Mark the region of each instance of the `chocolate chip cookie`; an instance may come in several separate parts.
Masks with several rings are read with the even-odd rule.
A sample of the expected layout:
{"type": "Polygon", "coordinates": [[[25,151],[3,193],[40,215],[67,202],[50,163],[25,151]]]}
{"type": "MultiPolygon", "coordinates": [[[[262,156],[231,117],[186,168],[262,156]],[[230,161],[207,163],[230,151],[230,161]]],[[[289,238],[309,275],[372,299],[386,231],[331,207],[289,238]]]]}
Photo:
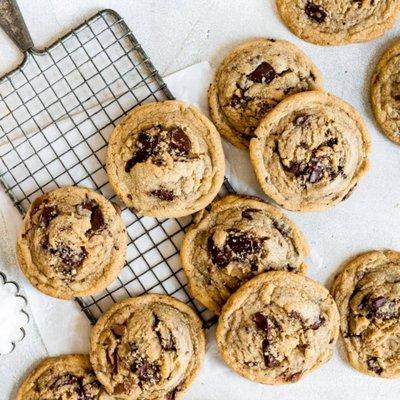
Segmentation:
{"type": "Polygon", "coordinates": [[[322,45],[336,45],[367,41],[371,40],[380,36],[394,24],[400,4],[399,0],[277,0],[278,10],[284,22],[294,34],[307,41],[322,45]]]}
{"type": "Polygon", "coordinates": [[[69,355],[51,358],[48,358],[41,362],[28,376],[19,388],[16,398],[18,400],[105,400],[104,392],[91,367],[89,357],[85,355],[69,355]]]}
{"type": "Polygon", "coordinates": [[[400,378],[400,253],[392,251],[373,251],[357,256],[346,264],[343,270],[335,280],[332,291],[340,311],[341,323],[341,329],[349,361],[353,367],[362,372],[376,377],[393,378],[400,378]]]}
{"type": "Polygon", "coordinates": [[[254,276],[270,270],[283,270],[303,273],[307,269],[303,261],[308,256],[308,246],[303,236],[296,226],[283,214],[276,208],[259,199],[245,196],[229,195],[214,203],[209,211],[204,211],[197,219],[184,238],[181,249],[181,258],[183,267],[189,282],[189,288],[192,295],[214,313],[219,314],[223,305],[232,293],[242,284],[254,276]]]}
{"type": "Polygon", "coordinates": [[[294,95],[283,101],[262,120],[256,131],[256,138],[252,139],[250,146],[250,157],[259,182],[264,192],[284,208],[295,211],[311,211],[327,209],[347,198],[369,167],[368,156],[370,149],[370,138],[365,124],[355,109],[335,96],[321,91],[314,91],[294,95]]]}
{"type": "Polygon", "coordinates": [[[243,285],[238,291],[231,296],[223,308],[219,320],[216,332],[217,343],[221,354],[226,363],[236,372],[248,379],[265,384],[277,384],[294,383],[330,359],[333,347],[339,333],[339,314],[335,303],[327,289],[312,280],[301,275],[282,271],[275,271],[259,275],[243,285]]]}
{"type": "Polygon", "coordinates": [[[70,299],[74,297],[93,294],[102,290],[114,280],[123,266],[127,240],[125,227],[119,214],[118,208],[98,193],[84,187],[64,187],[45,194],[35,199],[25,217],[22,230],[19,236],[17,244],[17,255],[20,266],[24,274],[37,289],[46,294],[62,299],[70,299]]]}
{"type": "Polygon", "coordinates": [[[91,341],[91,362],[98,378],[109,394],[122,399],[159,400],[179,400],[188,388],[201,368],[205,350],[205,337],[201,322],[193,310],[185,304],[169,296],[152,294],[142,296],[126,300],[114,306],[99,319],[92,332],[91,341]]]}
{"type": "Polygon", "coordinates": [[[322,78],[320,72],[308,57],[294,45],[284,40],[264,39],[259,39],[247,42],[237,48],[223,61],[209,90],[209,104],[211,116],[220,133],[236,146],[240,148],[247,148],[257,126],[261,118],[285,97],[295,93],[322,88],[322,78]]]}
{"type": "Polygon", "coordinates": [[[386,136],[393,141],[400,144],[400,57],[400,42],[398,42],[386,52],[381,59],[372,78],[371,91],[371,95],[372,105],[376,119],[386,136]]]}
{"type": "Polygon", "coordinates": [[[142,215],[166,218],[186,216],[198,211],[208,205],[217,194],[223,182],[225,164],[221,141],[217,131],[213,124],[195,108],[178,101],[164,101],[166,102],[151,103],[136,107],[115,129],[111,136],[108,149],[107,168],[110,181],[115,191],[126,205],[142,215]]]}

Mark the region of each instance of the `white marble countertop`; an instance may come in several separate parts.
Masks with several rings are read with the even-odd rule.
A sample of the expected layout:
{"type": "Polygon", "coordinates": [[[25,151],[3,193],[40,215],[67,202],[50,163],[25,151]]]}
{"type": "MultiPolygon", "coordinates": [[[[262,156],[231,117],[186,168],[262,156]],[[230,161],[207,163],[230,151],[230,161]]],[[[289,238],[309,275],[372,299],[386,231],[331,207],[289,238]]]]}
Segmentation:
{"type": "MultiPolygon", "coordinates": [[[[380,55],[400,34],[400,22],[382,38],[367,43],[341,47],[320,47],[299,40],[284,27],[276,14],[275,0],[25,0],[18,0],[36,47],[43,48],[101,9],[112,8],[122,15],[162,75],[166,75],[198,62],[206,60],[214,67],[232,47],[246,39],[258,36],[282,38],[292,41],[304,50],[319,66],[324,77],[326,89],[348,101],[361,112],[371,132],[374,147],[371,158],[373,168],[349,200],[327,212],[301,215],[289,213],[309,239],[313,252],[310,276],[327,284],[335,270],[348,257],[361,251],[374,248],[392,248],[400,251],[398,228],[400,224],[400,148],[388,141],[379,131],[373,120],[369,104],[369,78],[380,55]]],[[[218,369],[206,368],[216,355],[212,342],[205,371],[185,398],[193,400],[251,399],[256,400],[263,398],[292,400],[304,398],[308,400],[327,399],[343,400],[351,398],[396,400],[400,391],[400,380],[390,381],[368,378],[351,369],[340,354],[336,353],[333,360],[304,381],[289,387],[267,387],[249,382],[232,373],[221,364],[218,369]]],[[[0,400],[14,399],[16,384],[34,363],[47,354],[55,354],[67,351],[84,351],[86,337],[69,347],[65,345],[69,337],[65,335],[57,348],[46,348],[34,323],[30,323],[26,338],[10,356],[0,357],[0,400]]],[[[4,33],[0,30],[0,75],[17,66],[23,57],[4,33]]],[[[0,208],[8,215],[10,236],[14,240],[19,224],[19,216],[0,190],[0,208]]],[[[244,174],[240,165],[234,172],[241,178],[244,174]]],[[[40,296],[32,296],[33,301],[41,301],[40,296]]],[[[73,335],[75,327],[71,327],[69,334],[73,335]]],[[[18,280],[24,280],[14,271],[18,280]]],[[[24,290],[32,291],[28,284],[24,290]]],[[[256,187],[248,191],[258,192],[256,187]]],[[[60,332],[64,328],[60,320],[60,332]]]]}

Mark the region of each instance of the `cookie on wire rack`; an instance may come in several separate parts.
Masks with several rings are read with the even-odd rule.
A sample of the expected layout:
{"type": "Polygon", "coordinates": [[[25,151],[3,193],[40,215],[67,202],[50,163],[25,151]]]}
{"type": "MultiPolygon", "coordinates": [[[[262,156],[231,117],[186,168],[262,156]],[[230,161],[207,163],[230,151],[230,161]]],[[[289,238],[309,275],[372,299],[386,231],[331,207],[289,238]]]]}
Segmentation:
{"type": "Polygon", "coordinates": [[[187,216],[204,208],[212,201],[219,191],[223,183],[225,167],[225,160],[220,137],[214,125],[194,107],[179,101],[152,102],[135,108],[128,115],[114,130],[109,140],[107,160],[107,170],[110,182],[117,194],[127,206],[137,213],[154,217],[167,218],[187,216]]]}
{"type": "Polygon", "coordinates": [[[127,237],[125,227],[120,215],[120,210],[104,197],[90,189],[79,187],[64,187],[47,193],[35,199],[25,217],[22,229],[17,242],[17,257],[23,273],[36,288],[45,294],[62,299],[71,299],[75,297],[89,295],[99,292],[108,286],[117,276],[124,264],[127,241],[127,237]]]}

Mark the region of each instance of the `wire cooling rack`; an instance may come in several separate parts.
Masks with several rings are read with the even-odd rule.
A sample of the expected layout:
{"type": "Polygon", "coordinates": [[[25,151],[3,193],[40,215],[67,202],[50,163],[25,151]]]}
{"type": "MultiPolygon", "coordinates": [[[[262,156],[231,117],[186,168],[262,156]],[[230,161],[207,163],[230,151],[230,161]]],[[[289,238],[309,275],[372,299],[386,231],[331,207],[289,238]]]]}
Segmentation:
{"type": "MultiPolygon", "coordinates": [[[[33,200],[44,192],[63,186],[76,184],[96,189],[108,198],[116,200],[109,184],[104,166],[108,138],[118,120],[137,104],[174,98],[122,18],[112,10],[104,10],[61,39],[44,51],[30,50],[21,66],[0,80],[0,181],[20,212],[24,214],[33,200]]],[[[106,290],[96,295],[76,299],[92,323],[114,303],[128,296],[134,296],[147,292],[166,293],[192,305],[198,312],[206,327],[213,323],[213,316],[198,303],[190,297],[186,287],[186,280],[179,261],[179,248],[184,231],[191,222],[191,218],[165,220],[139,216],[124,208],[122,214],[129,236],[126,264],[119,276],[106,290]]],[[[230,191],[230,185],[226,182],[221,194],[230,191]]]]}

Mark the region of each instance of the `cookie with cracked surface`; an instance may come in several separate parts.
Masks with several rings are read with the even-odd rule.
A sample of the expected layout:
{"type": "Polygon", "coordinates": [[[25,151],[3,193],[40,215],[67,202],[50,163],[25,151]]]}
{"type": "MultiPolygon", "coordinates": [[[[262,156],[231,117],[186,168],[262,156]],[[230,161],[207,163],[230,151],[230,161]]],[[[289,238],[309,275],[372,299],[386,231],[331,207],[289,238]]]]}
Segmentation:
{"type": "Polygon", "coordinates": [[[392,27],[396,19],[400,3],[398,0],[287,0],[277,0],[278,11],[283,21],[294,34],[307,41],[321,45],[337,45],[368,41],[381,36],[388,29],[392,27]]]}
{"type": "Polygon", "coordinates": [[[20,266],[24,274],[37,289],[48,295],[62,299],[71,299],[78,296],[84,296],[101,291],[115,279],[123,266],[127,242],[125,227],[118,208],[101,195],[89,189],[81,187],[64,187],[45,194],[35,199],[25,217],[22,229],[17,242],[17,255],[20,266]]]}
{"type": "Polygon", "coordinates": [[[243,285],[238,291],[231,296],[223,308],[219,320],[216,332],[217,343],[222,357],[229,367],[247,379],[266,384],[283,384],[296,382],[331,358],[333,347],[339,332],[339,314],[335,303],[328,290],[316,282],[302,275],[281,271],[274,271],[259,275],[243,285]]]}
{"type": "Polygon", "coordinates": [[[28,376],[19,388],[16,398],[18,400],[105,400],[103,389],[92,369],[88,356],[84,355],[69,355],[64,356],[48,358],[41,362],[28,376]]]}
{"type": "Polygon", "coordinates": [[[148,216],[165,218],[180,217],[192,214],[207,206],[215,197],[223,183],[225,164],[221,140],[217,130],[211,122],[195,108],[178,101],[166,101],[155,103],[149,103],[135,108],[114,130],[109,141],[107,163],[107,170],[111,184],[124,203],[138,213],[148,216]]]}
{"type": "Polygon", "coordinates": [[[320,72],[312,62],[301,50],[291,43],[283,40],[265,39],[260,39],[247,42],[234,50],[223,62],[219,68],[214,81],[209,88],[209,105],[211,116],[220,133],[238,148],[247,148],[250,140],[261,118],[284,98],[292,94],[304,91],[322,89],[322,78],[320,72]]]}
{"type": "Polygon", "coordinates": [[[294,95],[283,101],[262,120],[256,131],[256,138],[252,139],[250,146],[250,157],[258,180],[264,192],[284,208],[294,211],[313,211],[327,209],[346,199],[368,169],[368,156],[370,149],[370,138],[365,124],[355,109],[337,97],[321,91],[314,91],[294,95]]]}
{"type": "Polygon", "coordinates": [[[338,306],[341,318],[341,329],[349,361],[352,366],[363,373],[376,377],[391,378],[400,378],[400,252],[389,251],[374,251],[362,254],[349,261],[335,280],[332,291],[338,306]]]}
{"type": "Polygon", "coordinates": [[[276,208],[259,199],[245,196],[229,195],[211,205],[211,209],[202,213],[201,217],[190,229],[183,239],[181,250],[182,265],[189,281],[189,288],[192,295],[214,313],[219,314],[222,307],[232,293],[242,284],[260,273],[273,270],[284,270],[294,272],[304,273],[307,268],[304,261],[308,254],[308,246],[305,239],[295,224],[276,208]]]}
{"type": "Polygon", "coordinates": [[[400,144],[400,76],[399,72],[400,64],[400,42],[398,42],[393,46],[384,54],[379,63],[372,78],[371,87],[371,98],[373,111],[376,119],[382,130],[387,137],[395,143],[400,144]]]}
{"type": "Polygon", "coordinates": [[[127,300],[115,305],[99,319],[92,332],[91,339],[91,361],[98,378],[109,394],[121,399],[156,400],[176,400],[181,398],[200,370],[205,352],[205,337],[201,322],[193,310],[185,304],[171,297],[164,295],[149,294],[127,300]]]}

